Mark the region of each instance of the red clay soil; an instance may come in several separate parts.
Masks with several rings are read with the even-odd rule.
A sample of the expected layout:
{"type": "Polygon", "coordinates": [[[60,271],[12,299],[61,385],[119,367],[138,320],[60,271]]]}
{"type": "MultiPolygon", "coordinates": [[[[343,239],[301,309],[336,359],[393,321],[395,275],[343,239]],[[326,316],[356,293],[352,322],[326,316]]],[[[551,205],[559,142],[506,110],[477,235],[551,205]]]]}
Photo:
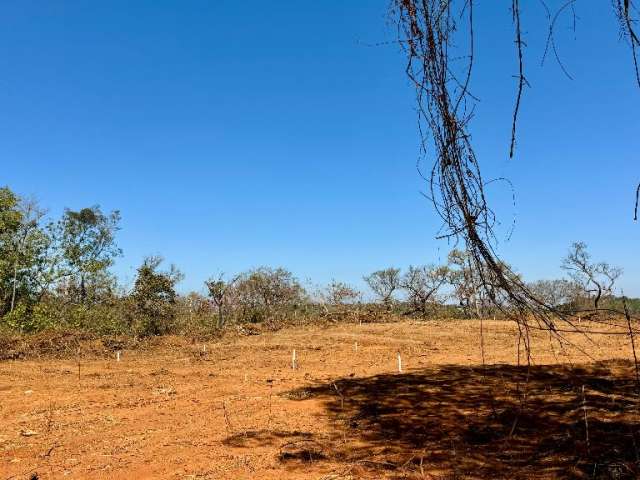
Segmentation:
{"type": "Polygon", "coordinates": [[[560,345],[542,334],[534,338],[532,366],[517,366],[517,334],[510,322],[484,321],[484,365],[482,361],[478,321],[431,321],[299,328],[205,344],[192,344],[170,337],[151,350],[123,351],[121,360],[85,357],[65,359],[15,360],[0,362],[0,480],[36,478],[103,479],[341,479],[638,478],[640,434],[635,376],[628,338],[608,335],[568,336],[575,346],[560,345]],[[298,366],[294,371],[290,363],[295,348],[298,366]],[[398,372],[398,351],[402,361],[402,372],[398,372]]]}

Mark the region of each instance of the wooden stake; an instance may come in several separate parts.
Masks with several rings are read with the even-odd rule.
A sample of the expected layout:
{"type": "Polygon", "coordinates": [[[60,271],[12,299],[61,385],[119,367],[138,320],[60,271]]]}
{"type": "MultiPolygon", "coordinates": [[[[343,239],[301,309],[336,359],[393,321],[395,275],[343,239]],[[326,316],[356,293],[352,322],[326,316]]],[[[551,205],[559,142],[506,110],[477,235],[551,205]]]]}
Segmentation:
{"type": "Polygon", "coordinates": [[[118,350],[116,353],[116,361],[119,362],[120,362],[121,354],[120,350],[119,352],[118,350]]]}
{"type": "Polygon", "coordinates": [[[269,429],[271,420],[272,412],[272,389],[273,385],[271,380],[267,380],[269,387],[269,410],[267,424],[267,429],[269,429]]]}
{"type": "Polygon", "coordinates": [[[358,350],[358,342],[355,342],[354,349],[356,353],[358,350]]]}
{"type": "Polygon", "coordinates": [[[397,354],[398,368],[398,372],[401,373],[402,373],[402,361],[400,352],[398,350],[397,354]]]}
{"type": "Polygon", "coordinates": [[[78,347],[77,352],[77,356],[78,374],[78,381],[80,382],[81,375],[81,371],[80,352],[80,347],[78,347]]]}
{"type": "Polygon", "coordinates": [[[293,348],[292,357],[292,369],[295,370],[296,370],[297,364],[296,350],[294,349],[293,348]]]}

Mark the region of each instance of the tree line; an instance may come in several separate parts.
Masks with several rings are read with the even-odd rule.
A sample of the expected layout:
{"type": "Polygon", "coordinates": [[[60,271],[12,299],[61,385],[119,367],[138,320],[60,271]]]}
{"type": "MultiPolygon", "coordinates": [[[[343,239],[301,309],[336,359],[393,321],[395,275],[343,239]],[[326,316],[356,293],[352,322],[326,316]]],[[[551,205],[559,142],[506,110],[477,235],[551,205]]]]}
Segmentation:
{"type": "MultiPolygon", "coordinates": [[[[204,283],[205,295],[193,292],[180,296],[175,287],[184,277],[175,265],[162,268],[163,258],[149,255],[138,267],[131,287],[122,286],[110,269],[122,252],[115,241],[121,218],[119,211],[103,212],[98,205],[75,210],[66,209],[59,219],[51,219],[36,201],[21,197],[5,186],[0,191],[0,327],[26,332],[55,328],[76,328],[111,334],[155,335],[195,329],[205,330],[220,329],[231,323],[252,323],[294,320],[305,321],[315,317],[339,318],[364,312],[389,313],[422,317],[439,316],[477,317],[508,310],[509,298],[489,294],[491,272],[477,271],[465,250],[453,248],[444,264],[410,266],[404,271],[394,267],[379,270],[363,277],[372,294],[367,295],[351,285],[335,280],[321,288],[306,287],[290,272],[283,268],[260,267],[232,276],[217,274],[204,283]]],[[[584,243],[575,242],[561,264],[568,278],[536,281],[527,285],[542,303],[572,312],[583,308],[601,309],[616,302],[613,290],[623,270],[603,262],[593,262],[584,243]]],[[[505,274],[516,275],[511,268],[504,264],[505,274]]]]}

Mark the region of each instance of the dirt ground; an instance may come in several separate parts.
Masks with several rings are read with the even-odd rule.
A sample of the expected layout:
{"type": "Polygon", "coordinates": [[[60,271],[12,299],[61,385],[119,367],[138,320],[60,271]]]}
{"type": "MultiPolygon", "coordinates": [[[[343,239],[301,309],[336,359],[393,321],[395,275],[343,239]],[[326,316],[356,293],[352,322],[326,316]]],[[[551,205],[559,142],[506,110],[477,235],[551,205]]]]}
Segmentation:
{"type": "Polygon", "coordinates": [[[479,321],[410,322],[299,328],[205,344],[170,338],[152,350],[123,351],[119,362],[114,358],[77,358],[0,361],[0,480],[29,478],[118,479],[166,478],[173,479],[272,479],[439,478],[637,478],[640,437],[636,385],[628,338],[608,335],[570,336],[575,345],[562,348],[542,334],[534,337],[532,367],[517,367],[517,333],[508,322],[483,321],[484,365],[479,340],[479,321]],[[291,366],[293,349],[297,357],[297,369],[291,366]],[[403,371],[398,371],[398,351],[403,371]]]}

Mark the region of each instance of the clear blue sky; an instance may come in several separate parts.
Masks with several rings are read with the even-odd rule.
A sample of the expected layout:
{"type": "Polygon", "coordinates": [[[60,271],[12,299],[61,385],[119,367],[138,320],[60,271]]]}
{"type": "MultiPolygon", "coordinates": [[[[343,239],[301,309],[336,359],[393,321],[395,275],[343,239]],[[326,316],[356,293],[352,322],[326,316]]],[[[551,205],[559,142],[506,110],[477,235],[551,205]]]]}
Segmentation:
{"type": "MultiPolygon", "coordinates": [[[[361,285],[361,275],[381,267],[434,262],[447,256],[448,244],[433,239],[440,225],[428,202],[418,193],[424,188],[415,168],[418,149],[413,92],[404,75],[404,58],[397,45],[367,46],[394,39],[394,29],[386,20],[387,0],[259,1],[19,1],[3,1],[0,12],[0,181],[23,195],[35,195],[53,214],[94,204],[121,210],[123,219],[118,241],[124,252],[115,269],[127,281],[145,254],[161,254],[185,271],[184,289],[201,289],[202,281],[217,271],[234,272],[260,265],[285,266],[301,278],[321,283],[335,278],[361,285]]],[[[639,89],[634,85],[630,53],[621,38],[609,2],[578,3],[577,34],[568,31],[568,17],[558,23],[558,48],[575,80],[567,80],[552,59],[540,67],[546,32],[545,14],[538,2],[526,2],[523,14],[529,83],[523,102],[516,159],[507,159],[517,69],[508,1],[477,2],[477,67],[471,89],[481,100],[471,130],[486,177],[508,176],[515,185],[518,202],[514,213],[509,190],[496,184],[489,192],[505,225],[517,214],[517,227],[511,240],[500,244],[501,255],[531,279],[559,276],[559,262],[573,239],[587,242],[595,258],[623,266],[626,294],[640,295],[640,224],[632,223],[633,191],[640,178],[639,89]]]]}

